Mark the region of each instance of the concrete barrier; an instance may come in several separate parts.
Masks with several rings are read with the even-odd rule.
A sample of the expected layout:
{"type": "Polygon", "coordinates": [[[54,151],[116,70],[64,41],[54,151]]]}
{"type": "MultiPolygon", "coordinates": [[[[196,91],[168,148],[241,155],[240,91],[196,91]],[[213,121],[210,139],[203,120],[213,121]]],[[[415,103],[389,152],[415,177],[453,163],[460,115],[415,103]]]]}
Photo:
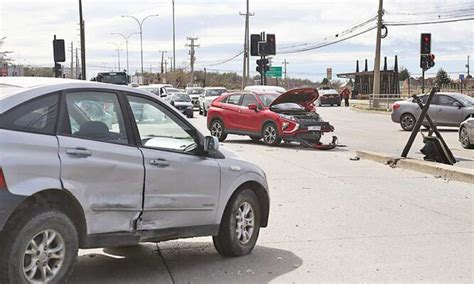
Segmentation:
{"type": "Polygon", "coordinates": [[[470,169],[437,163],[417,159],[396,157],[392,155],[367,151],[356,151],[356,155],[360,158],[377,162],[395,167],[416,171],[448,179],[474,184],[474,170],[470,169]]]}

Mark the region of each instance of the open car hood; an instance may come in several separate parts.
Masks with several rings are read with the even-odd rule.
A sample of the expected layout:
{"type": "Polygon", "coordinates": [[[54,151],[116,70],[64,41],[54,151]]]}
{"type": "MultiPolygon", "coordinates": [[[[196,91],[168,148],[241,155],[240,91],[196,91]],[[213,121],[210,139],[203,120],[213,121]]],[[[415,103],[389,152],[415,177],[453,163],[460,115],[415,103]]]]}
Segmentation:
{"type": "Polygon", "coordinates": [[[295,103],[305,107],[314,102],[319,96],[318,91],[313,88],[301,88],[297,89],[293,89],[286,92],[277,97],[270,105],[269,107],[280,104],[285,103],[295,103]]]}

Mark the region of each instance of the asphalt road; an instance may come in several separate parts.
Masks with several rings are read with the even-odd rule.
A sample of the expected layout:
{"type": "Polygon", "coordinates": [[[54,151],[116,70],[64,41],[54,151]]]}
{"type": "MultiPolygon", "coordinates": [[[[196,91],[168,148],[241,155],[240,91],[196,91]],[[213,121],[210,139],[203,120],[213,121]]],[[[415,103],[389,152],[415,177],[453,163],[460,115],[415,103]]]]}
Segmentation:
{"type": "MultiPolygon", "coordinates": [[[[136,247],[81,250],[72,283],[241,283],[341,281],[451,281],[472,283],[474,279],[474,197],[472,185],[440,179],[417,172],[395,169],[368,161],[350,161],[357,149],[367,149],[392,153],[400,152],[409,134],[399,131],[386,115],[362,113],[342,108],[320,108],[319,112],[336,127],[338,137],[349,147],[326,151],[307,150],[295,145],[272,147],[252,143],[249,138],[231,135],[222,146],[261,166],[267,172],[271,193],[271,210],[269,226],[261,231],[257,247],[250,255],[238,258],[223,258],[215,252],[210,238],[198,238],[159,243],[148,243],[136,247]]],[[[205,132],[205,119],[201,117],[192,120],[205,132]]],[[[444,132],[450,145],[455,142],[455,132],[444,132]]],[[[468,159],[473,159],[472,153],[459,150],[468,159]]]]}

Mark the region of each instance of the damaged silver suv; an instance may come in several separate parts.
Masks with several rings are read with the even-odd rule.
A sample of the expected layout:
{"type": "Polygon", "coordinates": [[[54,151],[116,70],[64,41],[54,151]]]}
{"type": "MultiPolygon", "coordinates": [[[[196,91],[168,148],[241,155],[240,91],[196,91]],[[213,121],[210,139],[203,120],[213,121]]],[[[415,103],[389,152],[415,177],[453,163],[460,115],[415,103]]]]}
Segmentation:
{"type": "Polygon", "coordinates": [[[221,149],[216,138],[204,136],[179,113],[170,106],[144,91],[116,85],[61,79],[16,77],[0,79],[0,283],[11,283],[66,282],[71,273],[79,248],[90,248],[133,245],[142,242],[152,242],[199,236],[211,236],[218,253],[227,256],[240,256],[250,253],[256,244],[260,227],[267,227],[269,211],[268,187],[265,174],[261,169],[221,149]]]}

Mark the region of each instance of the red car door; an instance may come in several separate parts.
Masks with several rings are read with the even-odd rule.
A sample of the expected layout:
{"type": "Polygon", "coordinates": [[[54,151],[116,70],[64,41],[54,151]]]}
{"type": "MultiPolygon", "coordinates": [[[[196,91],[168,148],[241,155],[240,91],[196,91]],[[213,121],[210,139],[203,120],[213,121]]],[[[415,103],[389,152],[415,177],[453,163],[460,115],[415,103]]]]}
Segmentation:
{"type": "Polygon", "coordinates": [[[261,132],[261,126],[263,121],[265,117],[262,106],[258,101],[254,94],[244,94],[241,103],[240,109],[241,111],[240,115],[241,119],[241,130],[248,132],[259,133],[261,132]],[[255,104],[259,108],[256,110],[252,110],[247,107],[251,104],[255,104]]]}
{"type": "Polygon", "coordinates": [[[240,129],[240,108],[239,103],[241,95],[242,94],[233,94],[229,96],[224,100],[223,101],[221,105],[224,123],[225,128],[232,129],[240,129]]]}

